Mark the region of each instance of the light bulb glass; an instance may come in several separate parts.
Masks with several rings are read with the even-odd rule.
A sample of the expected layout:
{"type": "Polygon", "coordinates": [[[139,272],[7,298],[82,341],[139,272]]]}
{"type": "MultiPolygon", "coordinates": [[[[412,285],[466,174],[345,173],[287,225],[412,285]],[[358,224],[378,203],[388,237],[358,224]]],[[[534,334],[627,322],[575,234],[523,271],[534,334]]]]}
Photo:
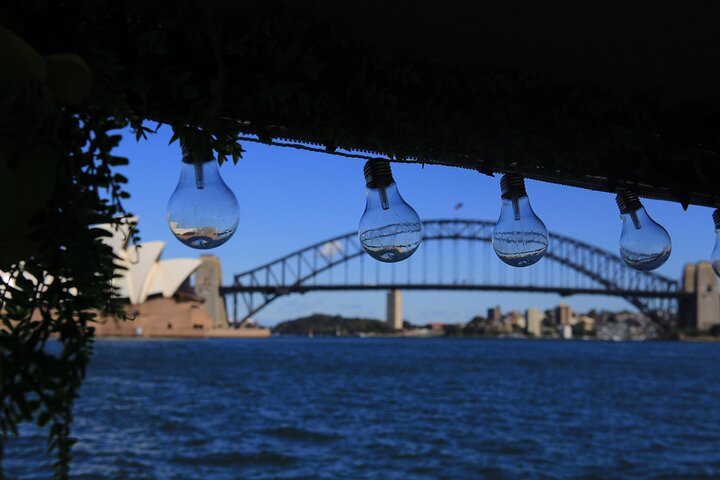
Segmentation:
{"type": "Polygon", "coordinates": [[[510,198],[502,198],[500,217],[493,231],[492,238],[492,244],[496,254],[506,264],[516,267],[524,267],[532,265],[539,261],[544,255],[548,247],[548,233],[544,224],[533,211],[527,196],[521,196],[510,198]]]}
{"type": "Polygon", "coordinates": [[[716,275],[720,276],[720,229],[715,229],[715,243],[714,248],[711,255],[711,264],[714,271],[716,275]]]}
{"type": "Polygon", "coordinates": [[[399,192],[395,183],[390,183],[387,187],[367,188],[367,199],[365,211],[360,221],[358,234],[361,245],[368,254],[379,261],[391,263],[401,261],[411,256],[418,248],[422,239],[422,224],[420,218],[413,208],[404,201],[399,192]]]}
{"type": "Polygon", "coordinates": [[[205,162],[192,163],[186,156],[182,162],[179,182],[168,203],[167,214],[168,225],[175,237],[187,246],[198,249],[209,249],[217,247],[226,242],[236,231],[239,219],[239,207],[235,196],[222,179],[217,162],[213,160],[205,162]]]}
{"type": "Polygon", "coordinates": [[[671,238],[666,230],[648,215],[644,207],[641,206],[637,209],[621,214],[622,226],[622,233],[620,239],[620,255],[629,266],[638,270],[647,271],[657,269],[665,263],[671,254],[671,238]]]}

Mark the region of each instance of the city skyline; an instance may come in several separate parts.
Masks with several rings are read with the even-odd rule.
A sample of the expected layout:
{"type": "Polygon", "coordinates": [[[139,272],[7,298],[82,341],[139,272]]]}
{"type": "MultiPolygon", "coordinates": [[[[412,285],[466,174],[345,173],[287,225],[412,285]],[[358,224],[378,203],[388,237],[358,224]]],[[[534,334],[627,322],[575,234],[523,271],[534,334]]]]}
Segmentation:
{"type": "MultiPolygon", "coordinates": [[[[244,143],[247,151],[237,166],[225,165],[220,169],[223,177],[238,198],[241,212],[238,230],[226,245],[204,253],[182,246],[172,235],[165,221],[165,205],[177,182],[181,155],[177,143],[168,146],[169,128],[161,128],[157,134],[139,143],[126,131],[118,153],[132,158],[133,162],[121,172],[129,178],[131,198],[127,203],[129,210],[140,217],[141,234],[144,241],[167,240],[166,258],[186,257],[207,253],[217,254],[222,260],[224,281],[228,283],[232,274],[249,269],[326,238],[355,230],[365,204],[362,159],[334,159],[322,154],[244,143]],[[144,173],[147,162],[155,162],[154,167],[163,174],[148,178],[144,173]],[[266,169],[266,162],[273,162],[272,168],[266,169]]],[[[401,193],[423,219],[442,218],[496,220],[499,212],[499,179],[476,172],[448,167],[393,164],[393,171],[401,193]]],[[[532,205],[550,231],[572,236],[615,253],[620,232],[620,222],[613,195],[528,180],[527,187],[532,205]]],[[[438,292],[405,292],[405,317],[416,323],[437,321],[462,322],[498,303],[504,310],[532,306],[544,309],[559,303],[561,296],[551,294],[438,292]]],[[[644,199],[649,214],[668,229],[673,240],[673,255],[657,273],[679,280],[684,264],[709,258],[714,240],[710,208],[691,206],[685,213],[679,204],[644,199]]],[[[385,305],[383,292],[361,292],[297,294],[280,300],[258,314],[257,320],[266,325],[316,312],[383,318],[385,305]]],[[[607,297],[574,296],[562,299],[576,310],[603,309],[618,310],[634,308],[622,299],[607,297]]]]}

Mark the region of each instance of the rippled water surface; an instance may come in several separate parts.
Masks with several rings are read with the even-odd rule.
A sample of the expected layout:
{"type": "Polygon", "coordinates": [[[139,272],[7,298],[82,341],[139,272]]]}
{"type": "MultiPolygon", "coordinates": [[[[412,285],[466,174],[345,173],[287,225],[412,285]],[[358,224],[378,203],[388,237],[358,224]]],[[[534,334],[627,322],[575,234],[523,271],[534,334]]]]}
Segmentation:
{"type": "MultiPolygon", "coordinates": [[[[75,434],[79,439],[74,455],[73,479],[263,479],[267,478],[350,479],[491,479],[720,478],[720,344],[662,343],[623,343],[458,339],[413,340],[393,339],[303,339],[277,338],[264,340],[152,341],[97,341],[96,354],[76,410],[75,434]]],[[[22,437],[11,442],[6,451],[6,472],[10,478],[47,478],[47,460],[43,460],[44,437],[33,428],[24,428],[22,437]]]]}

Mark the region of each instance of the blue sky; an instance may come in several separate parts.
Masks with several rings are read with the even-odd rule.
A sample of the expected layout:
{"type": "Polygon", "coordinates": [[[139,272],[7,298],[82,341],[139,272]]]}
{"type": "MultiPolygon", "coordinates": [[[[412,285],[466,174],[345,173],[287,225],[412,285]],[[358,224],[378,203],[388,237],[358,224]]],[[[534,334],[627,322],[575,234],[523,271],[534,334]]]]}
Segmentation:
{"type": "MultiPolygon", "coordinates": [[[[229,284],[232,273],[244,271],[303,247],[336,235],[356,230],[365,205],[365,188],[362,170],[364,161],[290,149],[248,143],[243,145],[247,152],[237,165],[227,164],[220,168],[224,179],[237,196],[241,210],[240,223],[236,234],[224,245],[210,252],[221,257],[225,282],[229,284]]],[[[117,153],[130,158],[130,165],[119,170],[129,178],[127,208],[140,217],[141,236],[144,241],[163,240],[168,243],[162,258],[193,257],[203,253],[180,244],[171,234],[165,220],[167,202],[178,180],[180,156],[179,144],[168,145],[171,129],[164,127],[155,135],[138,143],[128,131],[117,153]]],[[[455,204],[464,203],[458,218],[496,220],[499,212],[499,177],[489,177],[473,171],[449,167],[394,164],[393,173],[401,193],[423,218],[455,218],[455,204]]],[[[527,188],[533,207],[550,231],[564,234],[615,252],[620,234],[620,221],[613,195],[527,180],[527,188]]],[[[562,301],[581,311],[593,308],[632,308],[624,300],[610,297],[576,296],[564,298],[549,294],[454,292],[404,292],[404,317],[417,324],[433,321],[463,322],[499,303],[504,310],[534,306],[545,310],[562,301]]],[[[668,262],[657,271],[672,278],[679,278],[684,264],[709,258],[714,240],[710,208],[692,206],[685,212],[678,203],[644,200],[644,204],[652,217],[669,231],[673,242],[673,252],[668,262]]],[[[269,325],[315,312],[381,318],[385,315],[384,292],[323,292],[281,298],[257,315],[258,322],[269,325]]]]}

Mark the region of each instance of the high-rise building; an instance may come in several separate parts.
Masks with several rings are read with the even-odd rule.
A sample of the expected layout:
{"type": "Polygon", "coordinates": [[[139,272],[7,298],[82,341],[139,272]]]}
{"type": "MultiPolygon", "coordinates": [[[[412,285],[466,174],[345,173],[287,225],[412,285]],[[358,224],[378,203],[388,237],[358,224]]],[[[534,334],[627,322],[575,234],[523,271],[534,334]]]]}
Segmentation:
{"type": "Polygon", "coordinates": [[[558,325],[570,325],[572,318],[572,310],[570,306],[561,302],[555,309],[555,319],[558,325]]]}
{"type": "Polygon", "coordinates": [[[488,308],[487,313],[487,317],[488,323],[492,323],[499,322],[501,318],[501,309],[499,305],[496,306],[492,308],[488,308]]]}
{"type": "Polygon", "coordinates": [[[536,337],[542,337],[542,323],[544,319],[544,314],[539,310],[535,308],[531,307],[526,310],[525,318],[526,332],[536,337]]]}

